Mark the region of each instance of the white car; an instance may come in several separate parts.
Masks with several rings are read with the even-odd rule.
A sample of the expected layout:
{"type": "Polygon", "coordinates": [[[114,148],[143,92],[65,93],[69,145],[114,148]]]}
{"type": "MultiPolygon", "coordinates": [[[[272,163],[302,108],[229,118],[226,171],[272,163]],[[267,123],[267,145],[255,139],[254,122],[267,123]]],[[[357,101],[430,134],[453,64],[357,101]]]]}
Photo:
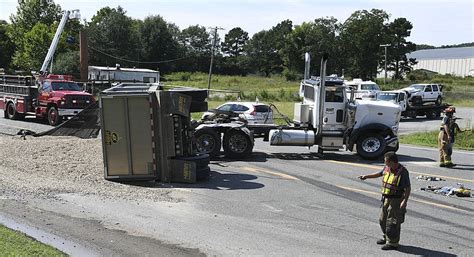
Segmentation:
{"type": "MultiPolygon", "coordinates": [[[[242,117],[250,124],[274,124],[273,116],[273,112],[270,106],[266,104],[257,102],[227,102],[214,109],[221,111],[229,111],[237,113],[242,117]]],[[[202,115],[202,119],[206,119],[215,113],[211,112],[206,112],[202,115]]]]}
{"type": "Polygon", "coordinates": [[[413,84],[408,87],[401,89],[407,93],[408,99],[409,104],[414,105],[421,105],[428,102],[433,102],[437,105],[441,105],[443,97],[442,88],[444,86],[437,84],[413,84]]]}
{"type": "Polygon", "coordinates": [[[352,87],[354,90],[355,95],[355,99],[375,100],[377,95],[377,92],[381,91],[380,86],[374,82],[370,81],[364,81],[361,79],[354,79],[351,81],[344,81],[345,85],[352,87]]]}

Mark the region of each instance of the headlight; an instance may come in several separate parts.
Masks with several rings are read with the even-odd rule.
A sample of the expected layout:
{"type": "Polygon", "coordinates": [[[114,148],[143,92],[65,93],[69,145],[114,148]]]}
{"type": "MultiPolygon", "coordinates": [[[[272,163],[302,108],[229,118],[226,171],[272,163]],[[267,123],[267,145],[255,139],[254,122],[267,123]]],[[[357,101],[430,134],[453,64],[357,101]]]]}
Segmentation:
{"type": "Polygon", "coordinates": [[[396,136],[397,132],[398,134],[398,129],[399,129],[398,125],[394,125],[396,126],[392,126],[392,130],[396,136]]]}
{"type": "Polygon", "coordinates": [[[60,104],[61,105],[65,105],[65,101],[61,101],[60,104]]]}
{"type": "Polygon", "coordinates": [[[75,103],[73,104],[77,103],[77,100],[72,100],[72,103],[75,103]]]}

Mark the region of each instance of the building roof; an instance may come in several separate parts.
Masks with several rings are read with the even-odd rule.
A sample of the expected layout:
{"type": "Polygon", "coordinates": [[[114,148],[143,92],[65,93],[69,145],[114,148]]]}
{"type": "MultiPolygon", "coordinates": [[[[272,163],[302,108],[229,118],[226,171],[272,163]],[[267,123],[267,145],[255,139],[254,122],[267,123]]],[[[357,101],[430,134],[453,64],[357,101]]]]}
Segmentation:
{"type": "Polygon", "coordinates": [[[416,58],[417,60],[438,59],[451,59],[470,58],[474,58],[474,47],[460,47],[456,48],[451,48],[431,49],[421,50],[415,51],[407,55],[408,58],[416,58]]]}
{"type": "Polygon", "coordinates": [[[155,73],[159,73],[158,71],[149,69],[133,68],[123,68],[121,67],[117,69],[116,67],[111,67],[93,66],[88,66],[88,69],[91,70],[110,71],[115,71],[134,72],[144,72],[155,73]]]}

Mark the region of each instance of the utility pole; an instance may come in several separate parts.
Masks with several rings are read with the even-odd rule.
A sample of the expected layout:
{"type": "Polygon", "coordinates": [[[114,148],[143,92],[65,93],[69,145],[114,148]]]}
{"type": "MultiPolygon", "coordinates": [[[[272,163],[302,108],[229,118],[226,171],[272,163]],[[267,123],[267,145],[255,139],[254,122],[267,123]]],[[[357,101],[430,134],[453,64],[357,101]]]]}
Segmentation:
{"type": "Polygon", "coordinates": [[[212,69],[214,56],[214,52],[217,36],[217,30],[223,30],[223,28],[217,27],[215,27],[209,28],[214,31],[213,33],[213,37],[211,51],[211,57],[209,70],[208,81],[208,90],[210,90],[211,81],[212,73],[212,69]]]}
{"type": "Polygon", "coordinates": [[[385,45],[380,45],[380,47],[384,47],[385,49],[385,65],[384,72],[385,70],[384,79],[384,86],[386,85],[387,73],[387,47],[391,46],[389,45],[391,44],[383,44],[385,45]]]}

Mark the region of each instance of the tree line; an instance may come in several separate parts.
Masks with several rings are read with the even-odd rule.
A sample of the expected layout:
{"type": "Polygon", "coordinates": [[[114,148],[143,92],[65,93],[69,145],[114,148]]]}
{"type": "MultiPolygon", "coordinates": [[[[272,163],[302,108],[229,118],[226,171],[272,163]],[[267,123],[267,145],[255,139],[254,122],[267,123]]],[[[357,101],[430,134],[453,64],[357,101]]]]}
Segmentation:
{"type": "MultiPolygon", "coordinates": [[[[304,69],[304,53],[309,52],[313,55],[312,73],[317,74],[320,68],[318,59],[326,52],[330,57],[327,68],[328,73],[368,79],[374,78],[385,62],[384,44],[390,45],[387,50],[387,71],[394,71],[394,78],[399,79],[410,70],[417,60],[407,59],[406,54],[416,49],[416,44],[407,41],[413,27],[410,21],[404,18],[398,18],[390,22],[388,13],[379,9],[354,11],[349,18],[342,22],[333,17],[322,17],[296,25],[290,20],[284,20],[267,30],[263,30],[250,37],[248,33],[239,27],[232,28],[226,33],[224,39],[213,37],[213,32],[201,25],[195,25],[182,29],[158,15],[150,15],[143,20],[130,18],[124,9],[119,6],[115,8],[105,7],[101,9],[88,21],[69,20],[63,33],[56,52],[53,64],[53,71],[57,73],[72,74],[79,74],[79,31],[86,31],[88,36],[89,65],[106,66],[114,66],[117,62],[123,67],[147,68],[166,73],[178,71],[205,72],[209,70],[211,51],[215,45],[213,73],[233,75],[259,74],[266,76],[281,74],[290,80],[299,79],[304,69]]],[[[40,68],[62,15],[62,7],[49,0],[22,0],[18,4],[17,11],[10,16],[10,22],[0,20],[0,66],[10,71],[15,70],[32,71],[40,68]]]]}

